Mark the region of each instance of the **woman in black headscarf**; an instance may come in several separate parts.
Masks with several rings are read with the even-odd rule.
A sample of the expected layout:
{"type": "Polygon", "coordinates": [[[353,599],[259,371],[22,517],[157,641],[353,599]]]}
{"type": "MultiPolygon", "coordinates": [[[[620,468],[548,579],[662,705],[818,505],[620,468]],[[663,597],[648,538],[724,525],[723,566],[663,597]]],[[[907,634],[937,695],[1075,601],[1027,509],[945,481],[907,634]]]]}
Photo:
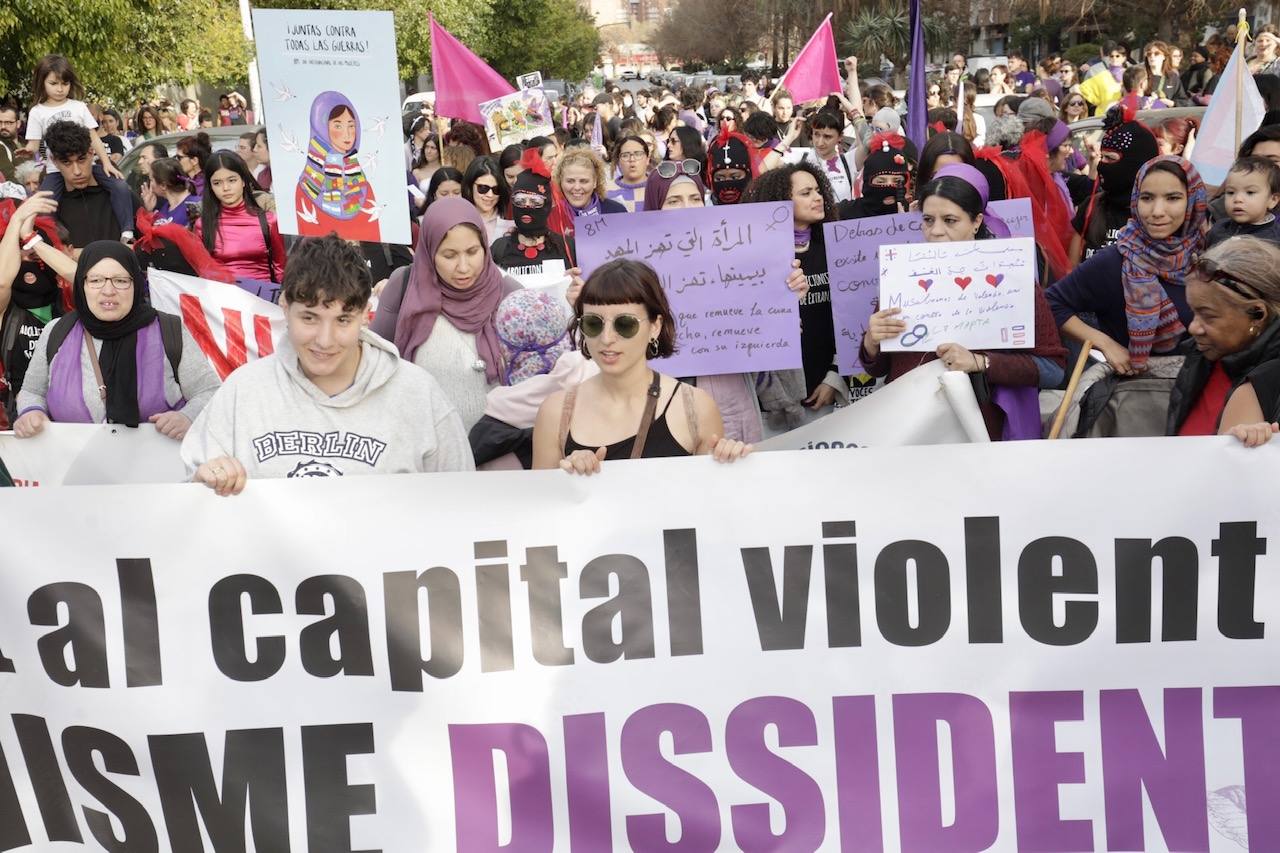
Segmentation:
{"type": "Polygon", "coordinates": [[[158,312],[150,305],[146,279],[132,251],[116,241],[96,241],[85,248],[79,258],[73,283],[74,311],[46,326],[34,350],[17,403],[18,417],[13,429],[20,439],[38,434],[46,422],[113,423],[134,427],[149,420],[164,435],[179,441],[219,386],[218,377],[177,316],[158,312]]]}

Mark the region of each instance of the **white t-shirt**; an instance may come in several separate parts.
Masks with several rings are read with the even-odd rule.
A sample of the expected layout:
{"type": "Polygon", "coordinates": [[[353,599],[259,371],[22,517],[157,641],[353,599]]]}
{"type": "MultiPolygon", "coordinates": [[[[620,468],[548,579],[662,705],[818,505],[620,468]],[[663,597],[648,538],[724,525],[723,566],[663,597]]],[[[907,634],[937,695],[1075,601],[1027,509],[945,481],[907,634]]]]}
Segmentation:
{"type": "Polygon", "coordinates": [[[852,179],[857,177],[858,171],[854,163],[852,150],[839,156],[834,169],[813,149],[808,149],[804,158],[816,165],[826,176],[831,185],[835,202],[849,201],[853,200],[853,184],[852,179]]]}
{"type": "Polygon", "coordinates": [[[56,171],[56,166],[47,158],[43,140],[46,128],[58,121],[71,121],[91,130],[96,129],[98,124],[84,102],[73,99],[69,99],[57,107],[42,103],[32,107],[28,114],[26,138],[30,140],[37,140],[41,141],[38,159],[46,162],[46,171],[50,173],[56,171]]]}

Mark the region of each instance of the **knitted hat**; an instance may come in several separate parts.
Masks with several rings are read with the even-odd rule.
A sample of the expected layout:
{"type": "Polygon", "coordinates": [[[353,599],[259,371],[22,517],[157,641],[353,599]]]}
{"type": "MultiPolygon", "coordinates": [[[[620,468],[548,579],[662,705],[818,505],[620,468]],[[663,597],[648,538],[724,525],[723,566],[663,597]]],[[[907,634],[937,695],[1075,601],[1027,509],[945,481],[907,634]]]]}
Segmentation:
{"type": "Polygon", "coordinates": [[[1040,97],[1028,97],[1018,106],[1017,117],[1025,123],[1044,118],[1053,119],[1059,117],[1050,102],[1040,97]]]}

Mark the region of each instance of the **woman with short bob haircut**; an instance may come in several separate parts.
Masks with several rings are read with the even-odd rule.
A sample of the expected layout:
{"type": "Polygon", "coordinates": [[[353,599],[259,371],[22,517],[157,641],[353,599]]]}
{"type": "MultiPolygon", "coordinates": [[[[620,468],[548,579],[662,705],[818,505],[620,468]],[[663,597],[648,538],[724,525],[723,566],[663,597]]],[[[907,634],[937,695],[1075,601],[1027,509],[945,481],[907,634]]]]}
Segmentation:
{"type": "Polygon", "coordinates": [[[655,271],[643,262],[620,259],[602,265],[588,278],[576,303],[570,327],[571,339],[585,357],[597,363],[600,373],[575,386],[553,394],[541,405],[534,429],[534,468],[560,468],[570,473],[596,474],[604,460],[711,455],[718,461],[731,462],[750,453],[751,445],[723,438],[723,425],[717,405],[707,393],[649,367],[649,360],[665,358],[675,353],[676,328],[673,315],[655,271]]]}

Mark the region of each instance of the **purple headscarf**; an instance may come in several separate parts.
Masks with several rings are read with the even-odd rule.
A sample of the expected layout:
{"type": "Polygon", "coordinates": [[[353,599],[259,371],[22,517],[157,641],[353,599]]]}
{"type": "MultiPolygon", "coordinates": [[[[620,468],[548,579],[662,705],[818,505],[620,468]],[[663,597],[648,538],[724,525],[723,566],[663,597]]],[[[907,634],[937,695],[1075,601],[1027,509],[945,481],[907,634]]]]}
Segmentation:
{"type": "Polygon", "coordinates": [[[504,275],[493,261],[487,242],[485,226],[476,207],[460,197],[443,197],[432,203],[422,221],[418,244],[409,274],[394,334],[394,341],[404,359],[412,361],[418,349],[430,335],[437,318],[442,314],[460,331],[475,335],[478,357],[484,361],[486,377],[490,383],[498,383],[503,376],[503,350],[495,327],[494,316],[504,294],[504,275]],[[481,267],[469,289],[458,289],[440,280],[435,265],[435,254],[450,230],[459,225],[468,225],[474,229],[482,245],[484,257],[481,267]]]}
{"type": "Polygon", "coordinates": [[[310,113],[310,135],[312,139],[320,141],[328,150],[332,146],[329,138],[328,123],[330,115],[337,107],[345,106],[356,120],[356,134],[354,145],[349,154],[353,154],[359,150],[361,137],[357,111],[349,98],[338,91],[326,91],[319,94],[314,101],[310,113]]]}
{"type": "Polygon", "coordinates": [[[644,196],[646,210],[660,210],[673,184],[682,178],[692,182],[698,190],[701,197],[705,199],[707,190],[699,175],[691,175],[680,173],[671,178],[664,178],[655,170],[649,175],[645,185],[644,196]]]}
{"type": "Polygon", "coordinates": [[[954,177],[970,185],[978,192],[984,208],[983,213],[984,221],[992,235],[998,238],[1007,238],[1011,236],[1010,229],[999,216],[992,212],[989,205],[990,197],[989,185],[985,177],[978,169],[967,164],[951,164],[938,169],[932,177],[932,181],[944,177],[954,177]]]}

